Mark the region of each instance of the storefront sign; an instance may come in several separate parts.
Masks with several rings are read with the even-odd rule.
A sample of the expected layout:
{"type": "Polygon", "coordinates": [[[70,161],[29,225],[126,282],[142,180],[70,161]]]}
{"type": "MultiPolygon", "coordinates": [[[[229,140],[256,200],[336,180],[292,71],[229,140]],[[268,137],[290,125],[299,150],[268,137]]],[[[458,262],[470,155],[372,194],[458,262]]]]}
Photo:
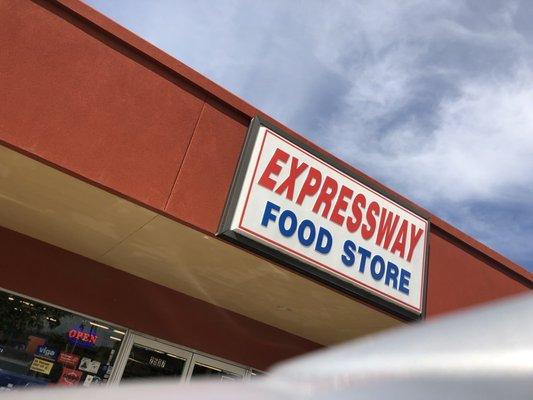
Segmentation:
{"type": "Polygon", "coordinates": [[[166,360],[157,357],[151,356],[150,355],[149,361],[149,365],[158,368],[165,368],[166,362],[166,360]]]}
{"type": "Polygon", "coordinates": [[[37,350],[38,347],[45,344],[46,343],[46,339],[45,338],[32,335],[28,336],[28,341],[26,347],[26,352],[30,354],[34,354],[37,350]]]}
{"type": "Polygon", "coordinates": [[[422,313],[428,228],[428,221],[404,206],[365,184],[350,170],[325,159],[305,144],[298,144],[286,134],[255,118],[249,132],[220,231],[223,235],[276,258],[320,279],[390,308],[415,316],[422,313]]]}
{"type": "Polygon", "coordinates": [[[35,351],[35,355],[41,358],[42,358],[54,361],[57,357],[58,353],[58,351],[59,350],[42,345],[38,347],[36,353],[35,351]]]}
{"type": "Polygon", "coordinates": [[[51,370],[53,366],[53,362],[46,361],[39,358],[35,357],[30,367],[30,370],[38,372],[46,375],[50,374],[51,370]]]}
{"type": "Polygon", "coordinates": [[[84,381],[83,386],[87,387],[91,386],[91,385],[93,382],[94,375],[87,374],[84,381]]]}
{"type": "Polygon", "coordinates": [[[91,360],[90,358],[85,357],[83,358],[82,358],[80,363],[78,369],[88,372],[93,373],[97,373],[99,368],[101,364],[100,362],[95,360],[91,360]]]}
{"type": "Polygon", "coordinates": [[[112,372],[113,370],[113,366],[105,364],[102,368],[102,372],[104,373],[104,377],[108,377],[112,372]],[[108,376],[105,376],[106,375],[108,376]]]}
{"type": "Polygon", "coordinates": [[[78,370],[71,369],[66,367],[64,367],[61,375],[57,383],[60,385],[64,385],[69,386],[75,385],[80,381],[83,374],[83,372],[78,370]]]}
{"type": "Polygon", "coordinates": [[[98,337],[97,335],[91,334],[87,332],[84,332],[78,329],[71,329],[68,334],[70,343],[80,344],[85,347],[92,346],[96,344],[98,337]]]}
{"type": "Polygon", "coordinates": [[[58,361],[59,363],[75,368],[76,368],[80,360],[80,356],[70,353],[62,352],[59,354],[58,361]]]}
{"type": "Polygon", "coordinates": [[[89,387],[87,386],[97,385],[101,383],[102,383],[102,379],[99,377],[95,375],[93,375],[87,374],[84,381],[83,386],[89,387]]]}

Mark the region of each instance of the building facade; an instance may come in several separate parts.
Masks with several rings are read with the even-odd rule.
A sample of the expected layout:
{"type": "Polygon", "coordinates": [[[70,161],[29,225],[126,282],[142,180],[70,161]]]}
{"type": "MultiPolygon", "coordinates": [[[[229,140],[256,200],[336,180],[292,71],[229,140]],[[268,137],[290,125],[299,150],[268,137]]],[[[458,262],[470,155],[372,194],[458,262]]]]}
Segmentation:
{"type": "Polygon", "coordinates": [[[198,376],[215,375],[221,380],[249,379],[279,361],[347,340],[532,289],[532,274],[322,149],[77,0],[0,0],[0,251],[0,386],[5,390],[20,386],[93,384],[164,375],[185,381],[198,376]]]}

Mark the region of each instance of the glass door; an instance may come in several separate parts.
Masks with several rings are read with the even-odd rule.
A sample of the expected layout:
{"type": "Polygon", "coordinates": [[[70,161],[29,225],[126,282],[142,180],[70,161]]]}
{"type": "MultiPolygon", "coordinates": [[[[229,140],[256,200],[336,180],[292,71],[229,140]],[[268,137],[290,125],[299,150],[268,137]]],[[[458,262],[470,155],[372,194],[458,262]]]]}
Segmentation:
{"type": "Polygon", "coordinates": [[[193,355],[187,376],[187,380],[194,380],[200,378],[208,378],[211,380],[218,380],[219,382],[242,381],[246,374],[246,369],[227,363],[205,356],[197,354],[193,355]]]}
{"type": "Polygon", "coordinates": [[[192,353],[165,343],[134,334],[130,334],[124,344],[123,353],[111,380],[114,382],[126,382],[137,381],[145,379],[153,379],[164,378],[185,381],[192,357],[192,353]]]}

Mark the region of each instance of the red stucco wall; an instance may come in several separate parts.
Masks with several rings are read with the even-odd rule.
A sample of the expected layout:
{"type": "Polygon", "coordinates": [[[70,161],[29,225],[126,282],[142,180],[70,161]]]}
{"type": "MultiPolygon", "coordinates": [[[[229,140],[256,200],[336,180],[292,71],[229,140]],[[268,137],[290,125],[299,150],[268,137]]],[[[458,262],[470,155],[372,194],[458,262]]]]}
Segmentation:
{"type": "Polygon", "coordinates": [[[64,19],[46,9],[27,0],[19,1],[1,0],[0,35],[2,42],[0,57],[2,102],[0,107],[1,139],[92,180],[156,208],[164,208],[200,114],[204,95],[155,68],[150,68],[142,58],[93,30],[88,34],[70,18],[64,19]]]}
{"type": "Polygon", "coordinates": [[[528,291],[528,281],[518,275],[503,268],[500,264],[483,254],[474,250],[446,232],[434,226],[430,236],[430,253],[428,275],[427,313],[429,317],[504,297],[528,291]]]}

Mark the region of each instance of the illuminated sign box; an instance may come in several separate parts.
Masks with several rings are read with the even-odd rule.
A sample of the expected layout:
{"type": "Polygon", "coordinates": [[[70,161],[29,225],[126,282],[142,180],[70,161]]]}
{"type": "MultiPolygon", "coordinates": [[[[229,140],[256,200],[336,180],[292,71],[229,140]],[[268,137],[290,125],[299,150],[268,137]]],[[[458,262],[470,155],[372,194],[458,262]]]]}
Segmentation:
{"type": "Polygon", "coordinates": [[[323,156],[313,149],[256,117],[251,124],[219,231],[221,235],[271,257],[304,273],[368,301],[407,317],[418,318],[423,312],[429,222],[406,205],[402,205],[386,194],[372,188],[352,171],[323,156]]]}

